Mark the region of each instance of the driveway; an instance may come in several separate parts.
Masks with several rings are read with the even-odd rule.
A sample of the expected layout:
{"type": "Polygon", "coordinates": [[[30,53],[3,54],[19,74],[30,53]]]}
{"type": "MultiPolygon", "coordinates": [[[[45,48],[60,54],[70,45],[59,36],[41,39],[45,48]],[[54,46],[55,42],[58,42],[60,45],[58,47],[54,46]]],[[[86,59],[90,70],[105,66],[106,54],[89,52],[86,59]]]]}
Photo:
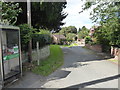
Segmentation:
{"type": "Polygon", "coordinates": [[[74,46],[76,47],[66,48],[68,47],[62,48],[64,55],[64,64],[60,69],[56,71],[52,74],[49,76],[49,80],[41,87],[46,88],[118,88],[118,79],[120,76],[119,74],[118,76],[118,66],[115,64],[109,61],[105,60],[104,59],[105,56],[100,53],[97,53],[92,51],[88,49],[83,48],[79,46],[74,46]]]}

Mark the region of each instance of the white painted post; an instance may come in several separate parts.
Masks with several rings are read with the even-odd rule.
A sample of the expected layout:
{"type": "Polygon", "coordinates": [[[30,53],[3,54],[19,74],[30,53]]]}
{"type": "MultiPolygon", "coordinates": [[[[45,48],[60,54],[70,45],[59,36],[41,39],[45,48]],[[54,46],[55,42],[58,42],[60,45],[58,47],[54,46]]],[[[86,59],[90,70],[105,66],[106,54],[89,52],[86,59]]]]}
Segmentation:
{"type": "Polygon", "coordinates": [[[39,55],[39,42],[37,42],[37,62],[39,66],[39,58],[40,60],[39,55]]]}

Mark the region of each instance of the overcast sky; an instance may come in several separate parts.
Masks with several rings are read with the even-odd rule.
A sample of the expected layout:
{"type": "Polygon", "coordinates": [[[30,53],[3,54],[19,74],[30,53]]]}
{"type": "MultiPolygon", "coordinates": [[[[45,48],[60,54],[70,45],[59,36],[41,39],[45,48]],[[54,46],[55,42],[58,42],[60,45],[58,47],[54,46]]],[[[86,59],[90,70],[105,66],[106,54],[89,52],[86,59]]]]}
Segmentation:
{"type": "Polygon", "coordinates": [[[68,14],[68,16],[66,17],[67,18],[62,21],[66,23],[63,27],[66,26],[71,26],[69,25],[76,26],[77,28],[81,27],[80,28],[83,26],[86,26],[88,28],[92,28],[90,27],[94,25],[90,19],[89,20],[90,16],[89,13],[90,15],[90,10],[84,11],[83,13],[79,14],[79,13],[82,9],[83,2],[80,0],[67,0],[67,6],[64,10],[64,12],[67,12],[68,14]]]}

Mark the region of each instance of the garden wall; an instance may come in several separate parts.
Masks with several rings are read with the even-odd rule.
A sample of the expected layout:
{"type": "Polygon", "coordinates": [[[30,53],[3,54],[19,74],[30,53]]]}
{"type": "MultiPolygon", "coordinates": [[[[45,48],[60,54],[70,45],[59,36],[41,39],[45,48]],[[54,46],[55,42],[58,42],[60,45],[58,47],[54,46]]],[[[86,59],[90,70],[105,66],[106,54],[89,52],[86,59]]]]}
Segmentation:
{"type": "Polygon", "coordinates": [[[85,44],[86,47],[94,51],[98,52],[102,52],[102,46],[100,45],[95,45],[85,44]]]}
{"type": "Polygon", "coordinates": [[[120,60],[120,48],[114,47],[111,46],[111,55],[114,56],[115,61],[116,60],[120,60]]]}
{"type": "MultiPolygon", "coordinates": [[[[43,48],[39,50],[39,60],[45,59],[46,58],[50,55],[50,51],[49,46],[47,46],[43,47],[43,48]]],[[[32,56],[33,60],[34,61],[38,60],[37,50],[33,50],[32,52],[32,56]]]]}
{"type": "MultiPolygon", "coordinates": [[[[43,48],[39,50],[39,56],[38,58],[37,50],[33,50],[32,53],[32,57],[33,61],[35,61],[39,59],[40,60],[47,58],[50,54],[50,51],[49,46],[47,46],[43,47],[43,48]]],[[[23,63],[27,61],[28,61],[28,53],[22,53],[22,61],[23,63]]]]}

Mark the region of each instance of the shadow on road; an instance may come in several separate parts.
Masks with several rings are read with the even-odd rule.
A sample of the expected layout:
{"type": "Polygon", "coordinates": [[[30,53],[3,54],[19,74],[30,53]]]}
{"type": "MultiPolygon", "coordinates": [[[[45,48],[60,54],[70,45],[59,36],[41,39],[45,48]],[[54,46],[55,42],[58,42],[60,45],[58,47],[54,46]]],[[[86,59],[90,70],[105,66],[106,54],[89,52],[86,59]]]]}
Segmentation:
{"type": "Polygon", "coordinates": [[[71,88],[85,88],[87,86],[96,84],[109,81],[112,80],[120,78],[120,74],[118,75],[116,75],[105,78],[100,79],[96,80],[83,83],[75,85],[68,87],[60,89],[58,90],[61,90],[71,88]]]}

